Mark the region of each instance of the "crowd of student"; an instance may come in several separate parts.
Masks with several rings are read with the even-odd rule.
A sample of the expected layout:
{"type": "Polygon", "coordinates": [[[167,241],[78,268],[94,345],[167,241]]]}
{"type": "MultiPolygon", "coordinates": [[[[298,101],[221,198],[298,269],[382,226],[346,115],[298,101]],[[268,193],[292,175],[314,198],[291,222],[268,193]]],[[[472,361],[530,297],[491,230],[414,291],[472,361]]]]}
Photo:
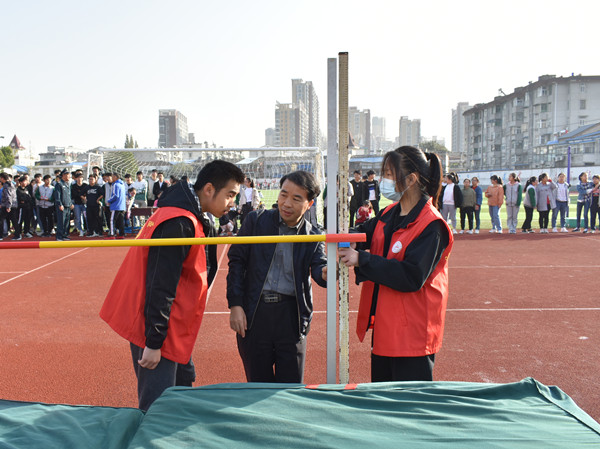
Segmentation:
{"type": "Polygon", "coordinates": [[[135,179],[128,173],[122,179],[119,173],[101,172],[99,167],[95,166],[85,182],[83,171],[56,170],[54,176],[37,174],[32,178],[27,174],[13,176],[7,173],[0,173],[0,196],[1,200],[0,219],[0,229],[2,238],[7,237],[12,231],[12,241],[35,236],[44,237],[54,237],[59,241],[69,240],[72,233],[81,237],[90,237],[125,238],[125,228],[140,224],[143,219],[131,215],[132,208],[152,206],[167,187],[179,181],[173,177],[168,182],[161,171],[153,170],[149,179],[145,180],[142,171],[136,172],[135,179]]]}
{"type": "MultiPolygon", "coordinates": [[[[492,226],[490,233],[503,233],[503,227],[499,216],[502,205],[506,207],[508,234],[516,234],[518,226],[517,217],[522,204],[525,212],[525,219],[521,226],[521,233],[533,233],[532,223],[534,218],[534,211],[538,211],[539,233],[549,233],[549,227],[553,233],[567,232],[567,218],[570,201],[570,186],[566,181],[566,174],[560,173],[555,183],[546,173],[529,178],[523,187],[517,174],[511,172],[507,183],[503,184],[502,179],[495,175],[490,178],[491,184],[484,192],[480,186],[478,177],[464,179],[462,189],[458,185],[458,176],[454,173],[445,174],[445,181],[438,206],[443,216],[451,225],[453,233],[480,233],[480,215],[484,194],[487,199],[492,226]],[[460,210],[460,232],[457,231],[456,209],[460,210]],[[468,230],[465,230],[465,217],[468,221],[468,230]]],[[[593,175],[592,182],[588,182],[588,175],[584,172],[579,175],[579,182],[577,186],[577,201],[576,226],[572,232],[595,233],[596,225],[600,223],[600,175],[593,175]]]]}

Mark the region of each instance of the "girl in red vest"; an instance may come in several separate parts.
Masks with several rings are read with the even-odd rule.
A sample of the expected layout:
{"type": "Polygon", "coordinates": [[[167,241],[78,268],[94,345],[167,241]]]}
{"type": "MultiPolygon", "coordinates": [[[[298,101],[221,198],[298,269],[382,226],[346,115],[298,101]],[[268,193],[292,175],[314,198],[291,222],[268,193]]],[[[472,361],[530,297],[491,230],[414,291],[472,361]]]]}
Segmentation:
{"type": "Polygon", "coordinates": [[[338,249],[342,262],[355,268],[357,282],[363,282],[357,324],[357,334],[362,342],[368,329],[373,329],[372,341],[371,378],[372,382],[431,380],[435,355],[441,347],[448,294],[448,259],[453,243],[452,232],[436,208],[441,185],[442,169],[438,156],[410,146],[404,146],[385,154],[382,166],[381,194],[394,202],[374,218],[356,227],[355,231],[367,233],[367,242],[357,249],[353,247],[338,249]]]}

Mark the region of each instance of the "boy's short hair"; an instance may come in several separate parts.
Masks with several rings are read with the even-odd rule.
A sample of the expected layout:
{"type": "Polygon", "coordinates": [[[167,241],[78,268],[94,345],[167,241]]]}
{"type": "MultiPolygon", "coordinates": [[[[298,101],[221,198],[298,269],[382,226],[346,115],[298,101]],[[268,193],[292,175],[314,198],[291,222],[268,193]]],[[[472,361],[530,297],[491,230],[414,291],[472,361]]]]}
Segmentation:
{"type": "Polygon", "coordinates": [[[280,180],[280,187],[282,187],[284,182],[288,180],[293,183],[306,190],[307,194],[308,201],[312,201],[314,198],[319,196],[320,192],[320,187],[317,182],[315,177],[310,173],[302,170],[298,170],[291,173],[284,175],[280,180]]]}
{"type": "Polygon", "coordinates": [[[141,171],[137,171],[136,174],[136,176],[142,174],[143,176],[143,172],[141,171]]]}
{"type": "Polygon", "coordinates": [[[215,160],[205,165],[199,172],[194,187],[194,191],[200,191],[207,183],[211,183],[217,192],[222,189],[232,180],[239,184],[243,184],[245,177],[243,171],[233,163],[221,160],[215,160]]]}
{"type": "Polygon", "coordinates": [[[369,200],[366,200],[363,202],[363,206],[369,206],[371,204],[369,200]]]}
{"type": "Polygon", "coordinates": [[[52,177],[52,176],[48,174],[44,175],[46,176],[42,176],[44,177],[42,179],[44,180],[53,178],[52,177]]]}

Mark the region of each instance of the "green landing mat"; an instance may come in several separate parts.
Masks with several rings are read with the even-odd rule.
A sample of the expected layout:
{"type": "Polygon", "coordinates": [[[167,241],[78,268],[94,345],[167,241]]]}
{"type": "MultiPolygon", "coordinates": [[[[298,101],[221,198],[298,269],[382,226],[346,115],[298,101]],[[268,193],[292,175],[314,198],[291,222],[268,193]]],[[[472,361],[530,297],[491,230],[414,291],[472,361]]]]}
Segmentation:
{"type": "Polygon", "coordinates": [[[447,382],[407,382],[351,385],[243,384],[223,384],[194,388],[175,387],[168,390],[156,401],[144,416],[139,410],[98,407],[77,407],[0,401],[0,448],[34,447],[87,448],[315,448],[478,448],[551,448],[570,449],[600,447],[600,425],[584,412],[559,388],[546,386],[530,378],[517,383],[497,384],[447,382]]]}

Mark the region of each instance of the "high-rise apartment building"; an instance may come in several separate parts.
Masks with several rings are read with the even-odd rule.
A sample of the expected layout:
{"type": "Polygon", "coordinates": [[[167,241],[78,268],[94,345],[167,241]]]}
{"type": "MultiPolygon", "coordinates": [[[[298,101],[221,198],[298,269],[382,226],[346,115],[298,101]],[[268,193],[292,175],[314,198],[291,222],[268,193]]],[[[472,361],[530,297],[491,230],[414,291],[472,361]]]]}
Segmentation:
{"type": "Polygon", "coordinates": [[[404,146],[406,145],[418,147],[421,139],[421,123],[420,119],[415,119],[411,120],[406,116],[401,116],[399,123],[399,146],[404,146]]]}
{"type": "Polygon", "coordinates": [[[451,151],[455,153],[464,153],[465,149],[465,119],[463,114],[467,110],[471,108],[468,102],[458,102],[456,109],[452,109],[452,138],[451,151]]]}
{"type": "Polygon", "coordinates": [[[470,170],[521,169],[547,166],[543,154],[548,143],[570,131],[600,121],[600,76],[573,75],[569,77],[557,77],[553,75],[545,75],[525,86],[516,88],[512,94],[498,96],[488,103],[476,105],[464,112],[465,124],[465,169],[470,170]]]}
{"type": "Polygon", "coordinates": [[[295,104],[286,103],[285,104],[277,102],[275,113],[275,146],[286,147],[299,147],[308,146],[309,136],[308,115],[302,102],[295,104]]]}
{"type": "Polygon", "coordinates": [[[349,130],[356,144],[362,149],[369,151],[371,148],[371,116],[370,109],[360,110],[356,107],[349,107],[349,130]]]}
{"type": "Polygon", "coordinates": [[[274,128],[267,128],[265,131],[265,146],[270,147],[276,146],[275,145],[275,137],[276,133],[274,128]]]}
{"type": "Polygon", "coordinates": [[[308,81],[305,82],[301,79],[292,79],[292,104],[297,105],[303,103],[306,114],[308,133],[306,146],[319,146],[320,144],[321,136],[319,124],[319,101],[312,82],[308,81]]]}
{"type": "Polygon", "coordinates": [[[187,123],[187,118],[180,112],[174,109],[161,109],[159,112],[159,139],[158,146],[164,148],[176,147],[182,145],[187,144],[189,137],[187,123]]]}

